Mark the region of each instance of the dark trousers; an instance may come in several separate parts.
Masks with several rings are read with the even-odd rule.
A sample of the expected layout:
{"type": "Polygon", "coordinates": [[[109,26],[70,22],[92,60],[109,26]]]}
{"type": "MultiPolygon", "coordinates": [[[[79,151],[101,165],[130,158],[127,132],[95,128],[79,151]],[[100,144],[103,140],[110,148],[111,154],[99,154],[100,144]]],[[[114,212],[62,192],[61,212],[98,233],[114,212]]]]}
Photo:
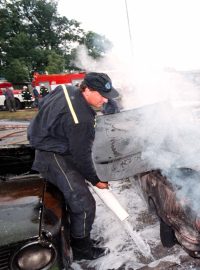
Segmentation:
{"type": "Polygon", "coordinates": [[[70,215],[70,231],[71,235],[75,238],[83,238],[89,236],[94,220],[96,208],[96,204],[94,199],[83,176],[79,173],[69,156],[64,156],[50,152],[36,150],[35,156],[35,160],[33,164],[33,169],[39,171],[44,178],[58,187],[59,190],[63,193],[65,200],[66,205],[70,215]]]}
{"type": "Polygon", "coordinates": [[[39,102],[39,98],[37,97],[35,97],[34,106],[37,107],[38,107],[39,102]]]}
{"type": "Polygon", "coordinates": [[[15,111],[16,111],[15,100],[14,98],[7,98],[6,101],[7,106],[9,111],[11,112],[12,110],[15,111]]]}

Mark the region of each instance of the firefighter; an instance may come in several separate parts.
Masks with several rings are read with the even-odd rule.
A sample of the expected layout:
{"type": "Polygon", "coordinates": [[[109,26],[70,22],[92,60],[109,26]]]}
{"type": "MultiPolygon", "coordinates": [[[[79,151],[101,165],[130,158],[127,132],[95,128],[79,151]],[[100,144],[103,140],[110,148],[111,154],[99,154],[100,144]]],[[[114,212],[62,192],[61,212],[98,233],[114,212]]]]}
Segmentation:
{"type": "Polygon", "coordinates": [[[36,87],[34,87],[32,91],[33,92],[33,96],[35,100],[34,101],[34,107],[36,107],[37,109],[39,102],[39,93],[36,87]]]}
{"type": "Polygon", "coordinates": [[[15,98],[11,87],[6,87],[5,91],[4,92],[5,97],[6,101],[6,104],[9,111],[12,112],[12,111],[16,112],[16,109],[15,98]]]}
{"type": "Polygon", "coordinates": [[[111,80],[107,74],[92,72],[86,75],[79,88],[72,86],[59,86],[42,100],[39,108],[39,112],[29,125],[28,132],[28,138],[32,147],[36,149],[33,169],[40,172],[43,177],[58,187],[63,194],[65,199],[66,205],[70,215],[70,225],[71,243],[74,259],[79,260],[84,259],[93,260],[105,255],[109,252],[108,248],[95,246],[95,240],[91,240],[90,235],[95,216],[96,206],[95,201],[91,193],[85,180],[89,181],[95,186],[101,189],[108,189],[108,182],[101,182],[97,175],[92,159],[92,147],[95,135],[95,112],[91,106],[99,108],[110,99],[118,95],[118,93],[112,86],[111,80]]]}
{"type": "Polygon", "coordinates": [[[42,97],[45,97],[49,92],[48,88],[46,87],[42,84],[40,88],[40,93],[42,97]]]}
{"type": "Polygon", "coordinates": [[[32,96],[27,86],[23,86],[22,92],[22,96],[25,103],[25,108],[31,108],[32,96]]]}

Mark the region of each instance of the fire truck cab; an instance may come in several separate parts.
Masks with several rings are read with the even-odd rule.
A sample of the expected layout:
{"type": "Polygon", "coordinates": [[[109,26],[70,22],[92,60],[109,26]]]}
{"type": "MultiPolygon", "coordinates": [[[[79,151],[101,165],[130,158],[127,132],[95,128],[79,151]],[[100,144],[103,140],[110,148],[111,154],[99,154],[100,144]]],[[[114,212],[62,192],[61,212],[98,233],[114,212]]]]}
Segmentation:
{"type": "MultiPolygon", "coordinates": [[[[0,79],[0,107],[3,108],[7,108],[4,92],[4,90],[6,87],[10,87],[14,88],[13,87],[12,83],[9,82],[4,79],[0,79]]],[[[21,92],[21,90],[19,90],[13,89],[14,96],[15,98],[15,104],[17,109],[20,109],[24,107],[24,102],[21,92]]]]}
{"type": "Polygon", "coordinates": [[[67,84],[76,85],[80,83],[84,78],[85,76],[85,72],[81,72],[79,73],[75,73],[57,74],[49,74],[51,75],[35,73],[34,76],[34,78],[32,82],[32,86],[36,88],[39,92],[40,91],[40,87],[43,86],[47,88],[49,92],[55,89],[58,85],[67,84]]]}

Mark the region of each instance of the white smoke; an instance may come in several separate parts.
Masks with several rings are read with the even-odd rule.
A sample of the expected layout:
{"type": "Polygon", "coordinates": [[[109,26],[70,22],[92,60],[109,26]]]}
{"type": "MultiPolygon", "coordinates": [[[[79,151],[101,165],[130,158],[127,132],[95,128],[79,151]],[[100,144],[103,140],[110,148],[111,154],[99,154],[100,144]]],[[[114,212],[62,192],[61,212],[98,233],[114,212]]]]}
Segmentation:
{"type": "MultiPolygon", "coordinates": [[[[139,84],[141,90],[138,95],[145,96],[145,92],[148,101],[150,101],[147,96],[152,94],[159,102],[151,107],[152,108],[142,115],[142,119],[138,134],[145,142],[146,147],[142,154],[142,158],[148,161],[152,168],[162,170],[163,174],[168,176],[170,172],[170,180],[175,186],[178,185],[179,189],[176,195],[180,202],[183,198],[190,198],[184,205],[191,206],[198,214],[199,208],[200,174],[190,173],[189,176],[182,173],[177,173],[176,168],[190,168],[199,171],[200,169],[200,139],[199,116],[200,103],[199,88],[190,82],[186,80],[183,76],[176,72],[168,72],[163,76],[159,78],[163,78],[157,85],[158,87],[152,88],[152,84],[150,82],[149,93],[147,87],[143,83],[139,84]]],[[[137,91],[140,88],[136,87],[137,91]]]]}
{"type": "MultiPolygon", "coordinates": [[[[175,70],[152,66],[147,63],[145,64],[132,62],[132,57],[126,58],[117,56],[113,50],[105,57],[99,61],[95,60],[88,56],[87,51],[84,46],[81,46],[78,52],[76,63],[78,67],[88,71],[105,72],[111,77],[113,84],[119,91],[122,97],[122,106],[124,110],[132,108],[141,109],[140,124],[133,132],[134,136],[138,136],[145,145],[142,154],[142,158],[148,161],[148,162],[153,169],[161,169],[165,175],[173,168],[180,168],[182,167],[200,170],[200,132],[198,115],[200,106],[200,89],[193,82],[188,80],[185,75],[187,73],[182,73],[175,70]]],[[[183,185],[182,181],[181,197],[189,193],[195,195],[198,201],[198,192],[191,192],[191,187],[187,181],[187,185],[183,185]]],[[[176,174],[174,179],[180,183],[176,174]]],[[[194,188],[197,186],[193,183],[194,188]]],[[[134,118],[134,111],[132,117],[134,118]]]]}
{"type": "MultiPolygon", "coordinates": [[[[129,57],[119,55],[112,51],[99,61],[93,59],[88,55],[85,47],[81,46],[78,51],[76,62],[76,66],[87,71],[105,72],[111,77],[114,87],[118,88],[122,97],[123,109],[133,109],[132,118],[136,121],[134,112],[134,108],[141,111],[139,124],[133,131],[133,137],[138,136],[145,146],[142,152],[142,158],[147,161],[152,169],[160,169],[175,186],[179,186],[177,196],[180,202],[184,198],[189,198],[190,202],[194,210],[199,211],[200,180],[198,174],[192,173],[186,176],[176,168],[191,168],[196,170],[200,170],[200,132],[198,116],[198,112],[200,104],[200,93],[199,88],[186,78],[184,74],[175,70],[167,69],[163,66],[152,65],[151,63],[133,60],[133,56],[129,55],[129,57]]],[[[96,229],[98,235],[103,234],[105,238],[109,239],[108,245],[111,249],[111,253],[108,258],[103,258],[95,262],[91,262],[90,266],[96,269],[107,269],[112,265],[113,269],[117,269],[124,263],[127,267],[131,266],[135,269],[140,267],[133,253],[134,248],[132,245],[129,250],[125,250],[124,243],[125,237],[119,225],[108,217],[103,210],[103,214],[97,216],[96,221],[98,225],[96,229]],[[133,257],[134,261],[130,259],[133,257]]],[[[142,203],[133,201],[134,194],[128,192],[123,198],[123,192],[120,192],[121,195],[120,202],[131,203],[131,210],[142,203]]],[[[152,239],[152,230],[150,234],[152,239]]]]}
{"type": "Polygon", "coordinates": [[[114,50],[109,52],[106,56],[97,60],[88,55],[88,53],[87,49],[84,45],[80,45],[82,46],[79,46],[74,64],[79,68],[85,70],[87,71],[85,72],[103,72],[108,74],[112,80],[113,84],[114,87],[118,89],[119,92],[122,96],[123,100],[127,100],[124,103],[128,102],[129,99],[128,96],[132,97],[133,95],[134,83],[133,85],[134,79],[134,78],[130,65],[129,61],[127,61],[127,58],[116,54],[114,50]]]}

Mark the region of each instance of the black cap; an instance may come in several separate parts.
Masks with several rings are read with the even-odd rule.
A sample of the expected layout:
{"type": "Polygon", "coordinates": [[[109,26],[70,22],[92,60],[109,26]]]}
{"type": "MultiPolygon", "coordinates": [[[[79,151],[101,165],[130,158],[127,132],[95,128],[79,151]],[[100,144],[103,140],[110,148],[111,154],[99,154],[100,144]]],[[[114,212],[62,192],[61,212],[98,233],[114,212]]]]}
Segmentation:
{"type": "Polygon", "coordinates": [[[87,73],[84,79],[84,83],[88,86],[87,87],[97,91],[104,97],[107,98],[114,98],[118,96],[119,96],[119,94],[116,89],[112,87],[112,82],[108,75],[104,73],[90,72],[92,73],[87,73]]]}

